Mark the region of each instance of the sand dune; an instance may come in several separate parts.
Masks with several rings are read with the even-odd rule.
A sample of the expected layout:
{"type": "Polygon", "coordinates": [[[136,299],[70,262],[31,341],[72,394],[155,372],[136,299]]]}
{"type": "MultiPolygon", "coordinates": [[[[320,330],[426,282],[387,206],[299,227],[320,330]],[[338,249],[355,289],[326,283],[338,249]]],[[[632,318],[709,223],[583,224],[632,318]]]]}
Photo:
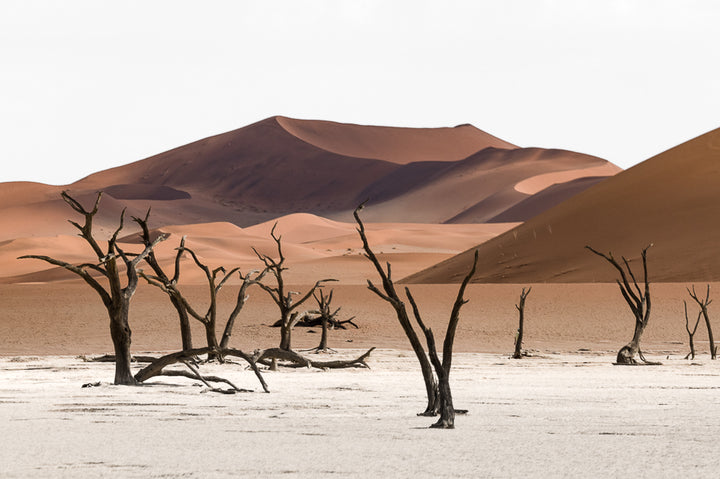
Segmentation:
{"type": "Polygon", "coordinates": [[[598,166],[558,172],[546,173],[528,178],[516,184],[514,189],[519,192],[528,195],[534,195],[554,185],[558,184],[567,183],[581,178],[596,177],[608,177],[619,173],[620,169],[616,166],[610,163],[606,163],[598,166]]]}
{"type": "MultiPolygon", "coordinates": [[[[322,121],[271,117],[243,128],[197,141],[143,160],[96,173],[64,187],[26,183],[0,183],[0,241],[22,237],[74,233],[65,220],[70,217],[58,194],[65,188],[85,204],[91,204],[97,190],[104,190],[103,207],[96,218],[98,228],[111,229],[125,206],[128,216],[142,215],[152,206],[152,224],[159,226],[229,221],[243,228],[294,213],[309,213],[351,223],[351,211],[362,201],[370,199],[369,221],[429,223],[484,222],[514,207],[513,222],[530,218],[522,212],[543,210],[544,201],[519,210],[518,203],[533,203],[533,196],[512,189],[529,181],[541,186],[568,181],[591,172],[610,176],[620,169],[598,158],[566,151],[516,147],[469,125],[447,128],[404,128],[354,125],[322,121]]],[[[555,196],[576,192],[577,188],[556,191],[555,196]]]]}
{"type": "MultiPolygon", "coordinates": [[[[547,150],[535,148],[515,149],[511,150],[487,148],[461,161],[449,163],[424,163],[408,165],[388,175],[362,192],[364,196],[371,199],[366,214],[369,221],[395,222],[401,211],[403,221],[433,223],[483,223],[526,200],[525,206],[531,212],[533,203],[529,187],[525,187],[528,193],[519,192],[516,185],[529,181],[535,186],[571,181],[580,176],[596,174],[603,170],[607,176],[621,170],[617,167],[599,158],[562,150],[547,150]]],[[[530,217],[517,210],[514,221],[524,221],[530,217]]]]}
{"type": "MultiPolygon", "coordinates": [[[[298,283],[311,283],[323,277],[333,277],[349,284],[363,284],[373,273],[371,266],[361,254],[361,243],[354,224],[337,222],[309,214],[294,214],[244,229],[227,222],[188,225],[170,225],[151,230],[152,238],[162,233],[170,236],[167,240],[158,244],[155,251],[162,266],[168,271],[174,271],[174,258],[182,237],[186,236],[186,246],[196,252],[200,260],[212,268],[223,266],[229,268],[240,267],[243,272],[259,268],[261,264],[251,248],[255,248],[261,253],[277,258],[277,246],[270,236],[271,229],[277,223],[276,234],[282,238],[283,252],[290,268],[287,278],[298,283]]],[[[455,255],[481,240],[489,239],[511,228],[516,224],[495,224],[441,225],[368,223],[367,231],[375,249],[385,261],[393,261],[397,275],[405,276],[455,255]]],[[[18,256],[29,254],[45,255],[73,263],[82,263],[94,259],[85,241],[76,236],[57,235],[50,237],[28,237],[0,243],[0,283],[52,282],[74,279],[75,275],[38,260],[16,260],[18,256]]],[[[181,283],[196,284],[206,281],[203,274],[186,255],[181,262],[181,283]]],[[[138,233],[120,237],[121,245],[128,252],[141,251],[138,233]]]]}
{"type": "Polygon", "coordinates": [[[302,140],[319,148],[345,156],[378,159],[400,164],[431,161],[455,161],[463,159],[478,151],[489,147],[513,150],[516,146],[480,130],[471,125],[460,125],[453,128],[409,128],[366,126],[325,121],[293,119],[279,116],[276,121],[288,132],[302,140]]]}
{"type": "MultiPolygon", "coordinates": [[[[479,247],[481,260],[476,282],[589,282],[614,280],[614,270],[605,261],[583,249],[586,244],[605,252],[612,251],[616,257],[626,256],[636,264],[641,249],[651,243],[655,244],[648,253],[650,278],[655,281],[716,281],[720,279],[720,256],[717,252],[720,241],[720,224],[713,219],[720,217],[720,128],[689,141],[602,182],[479,247]]],[[[410,282],[435,282],[457,281],[467,267],[471,252],[468,252],[409,278],[410,282]]]]}

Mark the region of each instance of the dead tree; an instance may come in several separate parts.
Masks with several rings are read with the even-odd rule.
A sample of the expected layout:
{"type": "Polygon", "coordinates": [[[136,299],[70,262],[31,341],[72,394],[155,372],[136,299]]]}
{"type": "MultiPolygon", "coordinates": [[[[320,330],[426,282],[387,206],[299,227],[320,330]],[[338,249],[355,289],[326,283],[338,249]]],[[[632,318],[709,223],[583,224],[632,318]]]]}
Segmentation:
{"type": "Polygon", "coordinates": [[[264,263],[265,269],[263,273],[270,272],[275,278],[276,287],[261,283],[257,283],[273,300],[279,308],[280,315],[281,340],[279,349],[286,351],[292,351],[292,331],[296,323],[303,315],[299,314],[296,309],[308,300],[318,288],[322,287],[324,283],[338,280],[332,279],[323,279],[316,282],[308,292],[295,302],[292,297],[301,293],[286,290],[283,274],[287,269],[284,265],[286,259],[282,251],[281,236],[275,236],[276,222],[271,231],[271,236],[277,245],[278,261],[265,254],[259,253],[254,247],[253,250],[258,258],[264,263]]]}
{"type": "Polygon", "coordinates": [[[61,194],[63,200],[74,210],[85,217],[82,225],[71,220],[68,221],[80,231],[79,235],[88,243],[97,258],[96,262],[75,265],[46,256],[34,255],[23,256],[19,259],[30,258],[39,259],[64,268],[81,277],[100,297],[107,310],[110,321],[110,331],[115,353],[115,376],[114,383],[120,385],[135,385],[136,381],[131,372],[131,331],[128,320],[130,303],[138,284],[137,266],[152,250],[156,244],[166,239],[164,235],[159,236],[136,255],[127,254],[118,246],[117,238],[123,227],[125,210],[121,213],[118,227],[108,241],[106,251],[101,248],[94,236],[93,229],[93,220],[98,211],[102,192],[98,192],[93,208],[88,211],[75,199],[64,190],[61,194]],[[122,285],[120,266],[125,266],[126,280],[125,286],[122,285]],[[108,286],[103,286],[93,275],[98,275],[106,280],[108,286]],[[133,256],[132,261],[128,256],[133,256]]]}
{"type": "Polygon", "coordinates": [[[693,284],[692,291],[687,289],[691,297],[698,305],[701,313],[704,318],[708,333],[710,350],[712,360],[716,360],[717,348],[714,343],[713,334],[707,308],[712,301],[709,299],[710,285],[707,285],[706,295],[704,299],[699,298],[693,284]]]}
{"type": "Polygon", "coordinates": [[[236,318],[244,306],[248,298],[247,293],[248,288],[261,280],[265,273],[252,277],[258,271],[252,271],[244,276],[239,272],[239,268],[234,268],[227,272],[223,266],[211,270],[208,266],[201,262],[195,252],[185,246],[185,237],[182,237],[175,259],[175,276],[171,279],[142,274],[141,275],[148,283],[161,289],[172,298],[177,298],[189,315],[203,324],[205,330],[207,345],[209,349],[207,360],[222,360],[221,350],[227,349],[236,318]],[[209,306],[204,314],[198,313],[190,304],[180,291],[177,284],[180,276],[180,258],[185,252],[189,254],[198,268],[204,272],[209,287],[209,306]],[[237,271],[242,282],[237,296],[235,306],[226,323],[221,341],[217,340],[217,295],[226,283],[237,271]]]}
{"type": "Polygon", "coordinates": [[[689,343],[690,351],[684,359],[688,359],[695,360],[694,334],[696,333],[702,313],[702,309],[698,314],[695,324],[692,330],[690,330],[688,314],[687,307],[687,302],[683,301],[684,306],[685,320],[685,324],[686,330],[689,336],[689,343]]]}
{"type": "Polygon", "coordinates": [[[328,347],[328,332],[330,328],[340,327],[344,328],[344,324],[349,323],[358,328],[352,321],[354,316],[349,319],[344,321],[340,321],[336,319],[342,307],[339,307],[333,311],[331,305],[333,294],[332,289],[326,297],[321,289],[320,296],[313,292],[313,296],[318,306],[317,312],[319,324],[322,329],[320,343],[316,348],[309,350],[318,353],[336,352],[328,347]]]}
{"type": "MultiPolygon", "coordinates": [[[[146,263],[152,268],[156,281],[166,286],[163,290],[168,296],[171,303],[177,312],[180,326],[182,345],[182,350],[188,350],[193,349],[192,340],[192,335],[188,313],[183,300],[182,296],[175,286],[179,280],[180,272],[180,264],[181,254],[176,255],[174,267],[174,273],[172,277],[168,277],[158,262],[152,250],[145,259],[146,263]]],[[[134,217],[132,218],[141,228],[141,240],[146,247],[152,243],[151,237],[147,222],[150,212],[149,208],[144,218],[134,217]]],[[[141,276],[149,281],[147,277],[140,272],[141,276]]]]}
{"type": "Polygon", "coordinates": [[[589,246],[585,247],[595,254],[602,257],[618,270],[621,279],[616,281],[625,300],[629,306],[635,318],[635,326],[632,340],[618,351],[616,364],[623,365],[633,365],[638,363],[634,358],[637,354],[644,363],[649,364],[645,359],[640,348],[640,339],[649,321],[651,306],[650,285],[647,270],[647,251],[652,245],[652,243],[642,250],[641,254],[643,266],[644,279],[644,290],[641,290],[626,258],[622,257],[625,270],[614,257],[611,252],[606,255],[597,251],[589,246]],[[633,282],[632,287],[629,282],[628,276],[633,282]]]}
{"type": "Polygon", "coordinates": [[[425,383],[428,402],[425,411],[418,415],[431,416],[440,414],[440,419],[430,427],[441,428],[453,428],[455,412],[467,412],[454,409],[449,381],[452,359],[452,350],[461,307],[468,302],[464,298],[465,289],[475,272],[479,254],[476,249],[473,265],[461,284],[452,310],[443,345],[443,357],[441,361],[437,353],[434,336],[431,329],[424,324],[416,303],[409,289],[405,288],[406,295],[411,304],[415,318],[426,338],[428,353],[426,353],[409,318],[405,304],[397,293],[392,279],[390,262],[386,264],[386,271],[382,266],[369,245],[363,224],[359,216],[359,212],[365,204],[360,204],[353,213],[358,226],[357,230],[363,243],[364,254],[374,266],[382,281],[382,291],[369,280],[367,281],[369,289],[392,306],[400,324],[409,340],[419,362],[425,383]]]}
{"type": "Polygon", "coordinates": [[[519,304],[516,304],[516,308],[519,312],[519,325],[515,342],[515,348],[514,353],[512,357],[515,359],[519,359],[523,357],[522,349],[522,345],[524,328],[524,312],[525,302],[528,295],[529,295],[532,288],[527,289],[523,288],[521,293],[520,298],[519,304]]]}
{"type": "Polygon", "coordinates": [[[171,353],[155,360],[150,364],[138,372],[135,376],[136,381],[143,382],[155,376],[181,376],[200,380],[209,386],[207,382],[223,382],[229,384],[236,392],[241,390],[228,381],[222,378],[203,376],[196,367],[191,367],[190,361],[195,357],[204,354],[209,354],[215,352],[221,353],[222,357],[229,356],[239,357],[245,360],[253,371],[260,382],[265,392],[270,392],[264,379],[257,366],[255,358],[247,354],[240,350],[229,348],[224,348],[218,351],[208,347],[171,353]],[[164,368],[176,363],[183,363],[191,370],[191,374],[184,371],[169,371],[164,368]]]}
{"type": "Polygon", "coordinates": [[[283,361],[283,367],[298,368],[337,369],[352,368],[369,368],[366,362],[367,359],[375,348],[374,346],[358,357],[346,360],[338,359],[340,360],[318,361],[310,359],[294,351],[288,351],[277,348],[272,348],[264,350],[259,350],[254,353],[253,358],[256,362],[274,369],[277,361],[283,361]]]}

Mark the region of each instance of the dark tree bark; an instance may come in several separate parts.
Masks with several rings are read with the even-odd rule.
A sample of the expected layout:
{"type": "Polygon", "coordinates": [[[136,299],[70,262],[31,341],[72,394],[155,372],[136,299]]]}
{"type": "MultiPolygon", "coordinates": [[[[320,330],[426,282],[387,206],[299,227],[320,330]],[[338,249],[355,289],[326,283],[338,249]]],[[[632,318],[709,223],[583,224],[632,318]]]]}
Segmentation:
{"type": "Polygon", "coordinates": [[[524,311],[525,303],[526,299],[530,292],[532,288],[527,289],[523,288],[521,294],[519,304],[516,305],[516,308],[519,312],[519,325],[517,335],[515,342],[515,348],[514,353],[512,357],[515,359],[519,359],[523,357],[522,349],[522,345],[524,329],[524,311]]]}
{"type": "Polygon", "coordinates": [[[358,225],[357,230],[363,243],[364,254],[372,263],[381,279],[383,291],[379,290],[370,280],[367,281],[369,289],[392,306],[396,313],[397,318],[419,362],[425,384],[427,397],[427,405],[424,411],[418,415],[427,416],[436,416],[439,411],[439,398],[437,382],[433,373],[433,368],[427,355],[411,323],[404,303],[397,293],[392,279],[390,262],[386,264],[387,271],[381,266],[379,261],[369,245],[362,221],[359,216],[359,212],[365,205],[360,205],[354,212],[354,217],[358,225]]]}
{"type": "Polygon", "coordinates": [[[635,356],[639,356],[642,361],[647,363],[640,349],[640,339],[649,321],[651,306],[650,285],[647,270],[647,251],[652,244],[643,249],[641,254],[642,258],[644,278],[644,291],[641,290],[626,258],[622,257],[625,269],[616,261],[611,252],[607,255],[599,252],[589,246],[585,247],[595,254],[602,257],[618,270],[621,279],[616,281],[625,300],[629,306],[635,318],[635,326],[632,340],[618,351],[616,363],[622,365],[632,365],[637,364],[635,356]],[[633,285],[629,283],[628,276],[632,279],[633,285]]]}
{"type": "Polygon", "coordinates": [[[156,244],[166,239],[164,235],[158,236],[154,241],[147,245],[141,253],[135,255],[127,254],[118,246],[117,238],[123,227],[125,210],[121,213],[119,225],[108,242],[107,250],[102,250],[94,236],[93,229],[93,220],[98,210],[102,192],[98,192],[93,208],[87,210],[64,190],[61,194],[64,201],[74,210],[84,216],[83,225],[69,220],[80,232],[80,236],[88,243],[97,258],[97,262],[75,265],[46,256],[28,255],[20,257],[20,259],[30,258],[39,259],[54,265],[62,267],[81,277],[100,297],[107,311],[110,321],[110,331],[115,353],[115,374],[114,383],[118,385],[133,385],[137,383],[132,374],[130,363],[131,330],[129,324],[129,311],[130,303],[138,284],[137,266],[152,250],[156,244]],[[108,284],[107,289],[93,277],[93,273],[104,277],[108,284]],[[122,284],[119,260],[125,268],[126,278],[125,287],[122,284]],[[134,256],[131,261],[128,256],[134,256]]]}
{"type": "Polygon", "coordinates": [[[273,365],[279,361],[284,361],[283,367],[300,368],[336,369],[353,368],[370,368],[365,361],[376,347],[373,347],[360,356],[356,358],[345,360],[315,361],[301,355],[294,351],[289,351],[278,348],[273,348],[254,352],[253,358],[257,363],[269,366],[273,369],[273,365]]]}
{"type": "MultiPolygon", "coordinates": [[[[157,359],[147,366],[139,371],[135,376],[136,382],[143,382],[153,377],[161,375],[173,375],[164,370],[164,368],[175,363],[186,362],[197,356],[214,352],[210,347],[175,352],[157,359]]],[[[264,380],[262,375],[257,366],[255,358],[237,349],[228,348],[218,351],[223,357],[228,356],[240,357],[246,361],[254,372],[261,384],[265,392],[269,392],[268,386],[264,380]]],[[[190,377],[200,379],[199,374],[190,377]]],[[[226,382],[224,379],[220,381],[226,382]]]]}
{"type": "Polygon", "coordinates": [[[271,236],[277,245],[278,261],[265,254],[259,253],[254,247],[253,250],[258,258],[262,261],[265,266],[263,273],[270,272],[275,279],[276,286],[272,287],[263,283],[257,283],[273,300],[279,308],[280,316],[281,339],[279,348],[286,351],[292,351],[292,331],[296,323],[302,316],[295,310],[312,296],[316,289],[321,288],[324,283],[337,280],[333,279],[324,279],[317,281],[311,289],[297,301],[293,301],[293,295],[300,295],[296,292],[287,291],[283,276],[283,272],[289,269],[284,266],[285,258],[282,250],[281,237],[275,235],[276,222],[271,231],[271,236]]]}
{"type": "Polygon", "coordinates": [[[248,299],[247,292],[249,287],[260,282],[265,272],[253,277],[257,271],[251,271],[244,277],[237,267],[227,272],[224,267],[219,267],[212,270],[206,265],[201,262],[195,252],[185,246],[185,237],[183,237],[177,252],[175,262],[175,276],[169,280],[160,276],[140,275],[150,284],[156,286],[181,303],[185,312],[204,325],[207,347],[209,348],[207,360],[222,360],[221,350],[227,349],[237,317],[248,299]],[[180,257],[187,252],[195,263],[205,274],[209,290],[209,306],[204,314],[198,313],[189,303],[178,288],[178,283],[180,275],[180,257]],[[236,271],[243,282],[237,296],[235,306],[226,323],[221,342],[217,338],[217,296],[221,289],[236,271]],[[222,276],[218,282],[218,277],[221,272],[222,276]]]}
{"type": "MultiPolygon", "coordinates": [[[[180,326],[182,349],[187,350],[193,349],[191,328],[188,313],[183,301],[181,295],[175,286],[179,280],[180,272],[180,264],[181,254],[176,255],[174,267],[174,274],[171,278],[166,274],[158,262],[153,250],[145,258],[146,263],[152,268],[156,280],[168,287],[162,289],[168,296],[177,313],[180,326]]],[[[132,218],[141,228],[141,239],[146,247],[152,243],[150,232],[148,226],[148,219],[150,212],[149,208],[144,218],[134,217],[132,218]]],[[[146,280],[147,278],[139,271],[146,280]]]]}
{"type": "Polygon", "coordinates": [[[352,324],[356,327],[358,326],[352,323],[353,317],[345,321],[338,321],[336,318],[341,309],[340,306],[333,311],[331,305],[333,294],[332,289],[326,297],[321,289],[319,295],[312,293],[318,307],[317,313],[319,317],[319,324],[321,327],[321,337],[319,345],[315,348],[309,350],[317,353],[324,352],[322,353],[336,352],[328,346],[328,341],[329,329],[338,325],[344,328],[343,324],[348,323],[352,324]]]}
{"type": "Polygon", "coordinates": [[[401,325],[413,348],[420,363],[428,397],[427,409],[420,415],[440,415],[439,420],[430,427],[437,428],[453,428],[455,415],[459,411],[454,408],[449,380],[452,362],[453,345],[462,306],[468,302],[463,298],[467,285],[475,273],[478,259],[478,253],[476,249],[472,267],[462,282],[452,309],[443,345],[443,355],[442,360],[438,357],[433,331],[424,324],[418,307],[409,289],[405,288],[406,295],[411,304],[414,316],[426,339],[428,350],[426,354],[408,317],[405,305],[396,292],[391,276],[391,266],[387,262],[387,273],[382,267],[369,245],[363,224],[358,213],[364,206],[360,205],[354,212],[355,219],[358,224],[358,232],[361,238],[366,257],[372,262],[383,283],[382,292],[368,279],[368,288],[381,298],[391,304],[401,325]],[[438,376],[436,381],[430,363],[438,376]]]}
{"type": "Polygon", "coordinates": [[[708,333],[710,350],[712,360],[716,360],[717,348],[715,345],[707,307],[713,301],[709,299],[710,285],[707,285],[706,295],[704,299],[699,298],[693,284],[692,291],[688,288],[688,292],[692,298],[698,305],[705,322],[708,333]]]}
{"type": "Polygon", "coordinates": [[[696,333],[702,313],[702,311],[699,312],[694,326],[691,332],[690,328],[687,307],[687,302],[683,301],[684,306],[685,320],[685,324],[686,330],[689,336],[689,343],[690,351],[684,359],[688,359],[695,360],[694,334],[696,333]]]}

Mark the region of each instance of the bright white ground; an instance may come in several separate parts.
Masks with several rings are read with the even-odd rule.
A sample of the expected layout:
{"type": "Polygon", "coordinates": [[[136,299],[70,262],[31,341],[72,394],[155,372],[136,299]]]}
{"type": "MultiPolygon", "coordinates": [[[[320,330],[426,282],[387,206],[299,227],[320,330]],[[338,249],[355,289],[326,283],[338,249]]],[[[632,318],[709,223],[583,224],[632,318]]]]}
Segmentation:
{"type": "MultiPolygon", "coordinates": [[[[717,443],[720,420],[720,361],[711,361],[705,356],[692,362],[671,356],[663,366],[621,367],[612,365],[612,355],[553,355],[515,360],[492,354],[457,354],[451,376],[456,407],[470,409],[470,415],[457,417],[455,430],[426,429],[433,419],[415,416],[424,406],[424,389],[415,358],[407,351],[377,350],[369,360],[372,370],[301,370],[264,373],[272,391],[225,395],[209,392],[183,378],[154,379],[145,387],[118,387],[111,385],[113,367],[109,364],[87,363],[71,357],[0,358],[0,476],[8,478],[44,477],[288,477],[507,477],[717,477],[720,466],[717,443]],[[100,380],[102,386],[82,389],[81,384],[100,380]]],[[[204,366],[202,371],[230,377],[239,386],[260,390],[253,375],[238,364],[204,366]]]]}

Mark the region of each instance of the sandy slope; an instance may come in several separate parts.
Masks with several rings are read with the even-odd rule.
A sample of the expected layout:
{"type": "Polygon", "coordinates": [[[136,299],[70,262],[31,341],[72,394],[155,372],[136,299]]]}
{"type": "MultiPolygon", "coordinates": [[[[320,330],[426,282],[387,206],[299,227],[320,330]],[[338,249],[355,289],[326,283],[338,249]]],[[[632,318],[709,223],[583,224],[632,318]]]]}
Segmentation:
{"type": "MultiPolygon", "coordinates": [[[[361,242],[353,224],[338,222],[308,214],[294,214],[244,229],[227,222],[164,226],[156,231],[170,236],[156,247],[156,255],[167,270],[172,270],[177,248],[182,236],[186,236],[186,246],[194,250],[202,261],[212,268],[223,266],[229,268],[240,267],[244,272],[259,268],[261,264],[252,249],[277,257],[277,246],[270,236],[273,225],[277,224],[276,234],[282,237],[283,251],[289,265],[288,277],[291,281],[312,283],[320,278],[333,277],[347,284],[362,284],[372,272],[370,264],[360,254],[361,242]]],[[[367,224],[369,238],[376,251],[386,260],[392,261],[398,277],[405,276],[457,254],[480,240],[488,239],[511,228],[514,224],[429,225],[406,223],[390,224],[367,224]]],[[[16,260],[19,256],[27,254],[45,255],[73,263],[83,263],[92,259],[91,251],[80,237],[66,235],[14,239],[0,243],[0,283],[43,282],[74,278],[73,275],[38,260],[16,260]]],[[[204,275],[187,256],[183,261],[181,281],[186,284],[204,283],[204,275]]],[[[126,251],[140,251],[137,234],[120,237],[126,251]]]]}
{"type": "Polygon", "coordinates": [[[505,149],[514,149],[518,147],[469,125],[460,125],[453,128],[408,128],[367,126],[315,120],[301,120],[278,116],[277,121],[283,128],[296,137],[319,148],[346,156],[378,159],[401,164],[425,161],[454,161],[463,159],[478,151],[489,147],[505,149]]]}
{"type": "MultiPolygon", "coordinates": [[[[471,411],[467,416],[458,416],[454,431],[427,430],[430,419],[414,415],[423,407],[423,388],[414,359],[403,352],[382,350],[371,359],[372,369],[328,372],[303,370],[264,374],[272,392],[223,395],[208,393],[181,378],[156,379],[143,388],[109,386],[112,365],[89,364],[67,357],[0,359],[0,418],[5,432],[0,437],[0,461],[6,478],[47,477],[216,477],[427,477],[492,478],[589,477],[675,478],[691,472],[698,477],[714,477],[718,466],[715,432],[720,426],[717,415],[718,362],[669,359],[664,367],[620,368],[610,365],[605,357],[556,355],[513,361],[497,355],[472,354],[456,355],[452,379],[455,404],[471,411]],[[101,387],[81,389],[80,384],[102,380],[101,387]]],[[[252,375],[237,365],[203,367],[206,372],[226,376],[242,387],[257,388],[252,375]]]]}
{"type": "MultiPolygon", "coordinates": [[[[352,222],[351,211],[365,199],[376,206],[367,221],[437,223],[478,223],[514,208],[513,221],[523,221],[547,204],[535,201],[535,196],[514,190],[515,186],[540,174],[542,185],[565,184],[578,176],[615,174],[620,169],[598,158],[566,151],[516,147],[469,125],[447,128],[403,128],[353,125],[321,121],[272,117],[247,126],[185,145],[149,158],[99,172],[63,187],[26,183],[0,184],[0,241],[22,237],[73,233],[66,220],[70,216],[58,194],[65,187],[85,203],[92,203],[96,190],[106,191],[97,220],[98,227],[112,228],[124,206],[130,215],[141,216],[152,206],[154,224],[161,226],[226,221],[243,227],[293,213],[304,212],[352,222]]],[[[577,187],[554,193],[563,199],[576,192],[577,187]]]]}
{"type": "MultiPolygon", "coordinates": [[[[585,282],[614,280],[614,270],[601,259],[589,253],[583,246],[590,245],[605,252],[611,251],[618,257],[625,255],[630,259],[638,259],[642,247],[654,243],[648,254],[650,275],[653,281],[720,281],[720,256],[717,252],[720,241],[720,223],[712,219],[720,216],[720,128],[682,144],[598,184],[569,200],[535,217],[518,227],[480,246],[480,272],[474,280],[478,282],[585,282]]],[[[458,280],[473,254],[468,252],[412,277],[409,281],[433,283],[458,280]]]]}

